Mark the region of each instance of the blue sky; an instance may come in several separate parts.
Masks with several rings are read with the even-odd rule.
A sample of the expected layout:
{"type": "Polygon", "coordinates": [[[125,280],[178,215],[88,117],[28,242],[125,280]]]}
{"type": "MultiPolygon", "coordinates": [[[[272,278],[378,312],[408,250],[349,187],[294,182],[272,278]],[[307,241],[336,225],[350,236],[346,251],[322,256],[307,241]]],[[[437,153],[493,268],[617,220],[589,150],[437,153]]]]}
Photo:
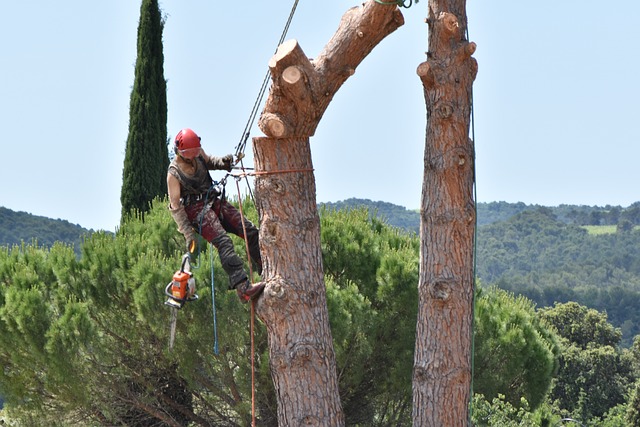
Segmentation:
{"type": "MultiPolygon", "coordinates": [[[[609,6],[592,0],[486,1],[467,1],[470,39],[479,45],[474,56],[480,65],[474,88],[477,191],[479,202],[501,201],[533,203],[550,206],[565,204],[626,206],[640,199],[640,132],[637,125],[640,109],[639,56],[635,50],[640,37],[640,1],[623,0],[609,6]]],[[[0,117],[4,151],[0,205],[13,210],[67,220],[87,228],[115,230],[119,222],[121,177],[128,126],[129,96],[133,82],[140,0],[112,0],[106,2],[25,0],[3,4],[0,20],[3,60],[0,69],[0,117]]],[[[427,50],[426,0],[403,10],[406,23],[374,49],[335,96],[311,141],[318,202],[337,201],[352,197],[386,201],[414,209],[420,207],[426,120],[426,112],[421,83],[415,72],[427,50]]],[[[200,134],[207,152],[223,155],[235,151],[293,1],[246,1],[241,3],[165,0],[160,3],[167,20],[164,35],[165,77],[168,82],[168,133],[173,136],[181,127],[190,127],[200,134]]],[[[301,0],[287,38],[296,38],[309,58],[318,54],[337,28],[342,13],[360,2],[301,0]]],[[[251,135],[262,135],[255,126],[251,135]]]]}

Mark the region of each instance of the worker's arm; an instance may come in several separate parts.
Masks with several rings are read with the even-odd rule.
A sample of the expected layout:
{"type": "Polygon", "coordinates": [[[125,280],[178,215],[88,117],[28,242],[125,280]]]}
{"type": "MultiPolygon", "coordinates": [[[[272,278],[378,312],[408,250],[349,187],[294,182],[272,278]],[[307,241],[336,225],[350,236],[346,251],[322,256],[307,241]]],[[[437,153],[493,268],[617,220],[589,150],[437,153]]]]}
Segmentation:
{"type": "Polygon", "coordinates": [[[180,184],[178,180],[175,176],[168,172],[167,177],[167,182],[168,194],[170,203],[170,207],[176,208],[180,207],[180,203],[181,193],[180,184]]]}
{"type": "Polygon", "coordinates": [[[233,164],[233,155],[229,154],[223,157],[211,156],[207,155],[203,149],[201,149],[201,154],[204,159],[208,169],[211,170],[222,170],[231,171],[233,164]]]}
{"type": "Polygon", "coordinates": [[[189,220],[186,212],[180,201],[181,192],[179,180],[169,172],[167,175],[167,185],[170,204],[169,209],[174,220],[178,226],[178,230],[184,235],[188,251],[193,252],[192,248],[195,248],[195,232],[189,220]]]}

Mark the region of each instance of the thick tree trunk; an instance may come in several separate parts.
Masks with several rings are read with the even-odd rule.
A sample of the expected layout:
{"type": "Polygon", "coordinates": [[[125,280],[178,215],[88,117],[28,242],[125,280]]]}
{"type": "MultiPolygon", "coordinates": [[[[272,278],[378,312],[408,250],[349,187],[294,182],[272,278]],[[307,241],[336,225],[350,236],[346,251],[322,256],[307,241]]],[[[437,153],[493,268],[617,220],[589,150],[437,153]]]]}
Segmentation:
{"type": "Polygon", "coordinates": [[[266,294],[260,301],[258,311],[268,330],[272,378],[278,395],[278,425],[285,426],[312,425],[344,425],[340,403],[331,333],[329,328],[320,242],[320,224],[316,204],[315,182],[312,168],[309,138],[286,139],[254,138],[254,146],[256,171],[264,171],[268,175],[260,175],[256,182],[257,205],[260,213],[263,274],[268,278],[266,294]]]}
{"type": "Polygon", "coordinates": [[[423,83],[427,112],[427,124],[421,211],[421,254],[419,292],[419,309],[414,360],[413,389],[413,426],[462,426],[467,424],[471,384],[471,355],[474,281],[473,258],[475,211],[473,194],[474,178],[474,146],[469,137],[471,96],[472,85],[477,72],[477,62],[471,57],[476,45],[463,39],[466,26],[465,0],[450,0],[447,7],[443,1],[429,0],[429,47],[428,60],[420,65],[417,71],[423,83]]]}
{"type": "Polygon", "coordinates": [[[339,395],[335,358],[327,310],[320,242],[320,228],[316,202],[316,192],[309,140],[335,93],[372,49],[386,36],[403,24],[403,18],[396,6],[383,5],[370,1],[359,7],[353,8],[346,12],[335,35],[315,60],[309,60],[295,39],[283,43],[269,63],[273,83],[259,122],[260,129],[268,136],[253,139],[256,176],[256,202],[260,218],[260,240],[263,262],[263,277],[266,283],[265,292],[256,305],[256,311],[267,327],[271,361],[271,372],[278,398],[278,425],[283,426],[343,426],[344,420],[339,395]]]}

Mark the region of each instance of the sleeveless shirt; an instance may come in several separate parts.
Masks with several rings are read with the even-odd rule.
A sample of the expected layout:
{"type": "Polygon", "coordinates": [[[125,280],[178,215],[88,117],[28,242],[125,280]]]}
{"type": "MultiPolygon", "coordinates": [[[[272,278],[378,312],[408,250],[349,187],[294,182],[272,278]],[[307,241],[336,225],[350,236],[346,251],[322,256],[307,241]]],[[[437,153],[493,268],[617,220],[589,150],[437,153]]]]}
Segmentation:
{"type": "Polygon", "coordinates": [[[176,178],[180,182],[181,198],[186,199],[190,196],[197,196],[205,193],[209,190],[213,183],[206,164],[202,156],[196,157],[197,166],[194,175],[189,175],[180,169],[175,159],[170,163],[168,172],[176,178]]]}

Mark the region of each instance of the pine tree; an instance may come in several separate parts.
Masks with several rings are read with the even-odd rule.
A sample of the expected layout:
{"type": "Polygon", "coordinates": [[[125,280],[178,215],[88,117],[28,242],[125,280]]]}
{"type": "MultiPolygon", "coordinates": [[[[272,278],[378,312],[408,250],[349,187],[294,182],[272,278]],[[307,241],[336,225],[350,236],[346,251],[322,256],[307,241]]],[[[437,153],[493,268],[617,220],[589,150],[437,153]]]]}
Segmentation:
{"type": "Polygon", "coordinates": [[[141,5],[137,44],[137,59],[135,69],[134,84],[130,99],[130,117],[123,172],[123,182],[121,192],[122,217],[135,210],[143,213],[148,211],[150,202],[154,197],[166,194],[166,172],[169,162],[167,148],[167,115],[166,84],[163,67],[164,60],[162,38],[164,23],[157,0],[143,0],[141,5]]]}
{"type": "Polygon", "coordinates": [[[467,26],[466,0],[428,0],[429,39],[427,61],[418,66],[417,72],[423,84],[427,115],[420,227],[421,244],[418,322],[417,326],[413,378],[413,426],[439,426],[462,425],[467,416],[471,392],[471,337],[473,318],[473,290],[474,286],[473,247],[475,230],[474,171],[474,146],[469,137],[471,105],[471,88],[477,72],[477,62],[472,56],[476,45],[465,40],[465,30],[467,26]]]}

